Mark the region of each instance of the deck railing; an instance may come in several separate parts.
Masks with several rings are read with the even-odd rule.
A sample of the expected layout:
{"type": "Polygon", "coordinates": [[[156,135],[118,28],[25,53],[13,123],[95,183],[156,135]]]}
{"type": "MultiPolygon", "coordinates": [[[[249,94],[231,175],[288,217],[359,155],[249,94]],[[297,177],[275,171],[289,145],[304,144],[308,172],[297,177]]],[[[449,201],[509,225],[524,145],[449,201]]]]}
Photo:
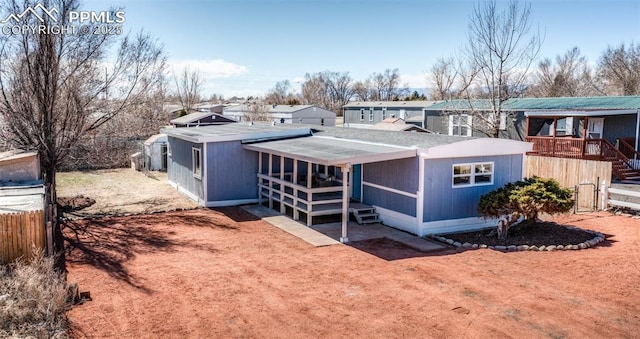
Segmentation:
{"type": "Polygon", "coordinates": [[[597,146],[590,143],[590,147],[586,147],[585,139],[568,137],[541,137],[535,136],[533,137],[527,137],[526,141],[533,143],[533,150],[528,154],[547,156],[569,158],[575,158],[580,159],[585,158],[585,154],[590,154],[599,153],[597,146]]]}
{"type": "Polygon", "coordinates": [[[342,213],[342,189],[341,181],[334,181],[322,187],[313,187],[311,188],[272,176],[262,174],[258,174],[259,200],[261,204],[264,198],[269,204],[269,208],[273,208],[273,203],[277,201],[280,205],[280,212],[285,214],[285,205],[293,209],[293,220],[299,220],[301,211],[306,215],[306,222],[309,227],[311,225],[313,216],[338,214],[342,213]]]}

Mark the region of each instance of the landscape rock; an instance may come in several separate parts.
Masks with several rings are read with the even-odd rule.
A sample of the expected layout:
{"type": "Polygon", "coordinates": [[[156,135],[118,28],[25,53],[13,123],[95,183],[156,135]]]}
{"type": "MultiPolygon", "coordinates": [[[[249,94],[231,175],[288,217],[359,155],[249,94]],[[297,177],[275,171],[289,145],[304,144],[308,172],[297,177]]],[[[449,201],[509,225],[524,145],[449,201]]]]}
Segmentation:
{"type": "Polygon", "coordinates": [[[446,243],[451,245],[452,244],[455,242],[451,239],[446,239],[445,243],[446,241],[446,243]]]}
{"type": "Polygon", "coordinates": [[[546,250],[549,251],[554,251],[556,250],[556,246],[554,245],[550,245],[546,247],[546,250]]]}
{"type": "Polygon", "coordinates": [[[531,246],[527,249],[533,251],[537,251],[538,249],[539,248],[535,245],[531,246]]]}
{"type": "Polygon", "coordinates": [[[539,251],[544,251],[546,250],[546,246],[545,245],[543,245],[539,247],[538,248],[539,251]]]}
{"type": "Polygon", "coordinates": [[[505,246],[499,245],[494,247],[496,248],[494,249],[499,250],[505,250],[508,248],[505,246]]]}
{"type": "Polygon", "coordinates": [[[516,250],[517,247],[515,245],[511,245],[506,247],[508,248],[506,249],[511,250],[516,250]]]}
{"type": "Polygon", "coordinates": [[[489,247],[485,244],[481,244],[480,246],[479,244],[479,248],[485,249],[489,247]]]}
{"type": "Polygon", "coordinates": [[[587,244],[583,243],[579,243],[581,244],[578,244],[578,246],[580,249],[584,249],[588,248],[587,244]]]}
{"type": "Polygon", "coordinates": [[[517,249],[521,251],[525,251],[529,249],[529,246],[527,245],[521,245],[517,246],[517,249]]]}
{"type": "Polygon", "coordinates": [[[472,244],[467,242],[466,241],[463,245],[462,243],[462,247],[467,248],[471,248],[472,246],[472,244]]]}
{"type": "Polygon", "coordinates": [[[471,248],[474,249],[476,249],[480,246],[477,244],[472,244],[471,248]]]}
{"type": "Polygon", "coordinates": [[[454,241],[453,246],[457,247],[461,247],[463,245],[459,242],[455,242],[454,241]]]}

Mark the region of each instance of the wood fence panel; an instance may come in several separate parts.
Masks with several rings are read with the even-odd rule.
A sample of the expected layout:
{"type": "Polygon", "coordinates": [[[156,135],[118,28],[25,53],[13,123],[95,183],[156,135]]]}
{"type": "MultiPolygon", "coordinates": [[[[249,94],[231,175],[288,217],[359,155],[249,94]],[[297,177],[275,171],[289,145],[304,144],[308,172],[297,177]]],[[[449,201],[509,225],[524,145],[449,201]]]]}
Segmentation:
{"type": "Polygon", "coordinates": [[[525,161],[525,177],[529,177],[536,176],[546,178],[553,178],[557,180],[562,187],[574,189],[578,185],[584,183],[590,183],[597,186],[585,185],[580,187],[580,194],[577,203],[578,208],[592,208],[598,197],[594,197],[594,189],[598,188],[598,179],[600,184],[606,179],[608,187],[611,181],[612,164],[610,162],[589,160],[536,156],[526,156],[525,161]]]}
{"type": "Polygon", "coordinates": [[[44,231],[44,210],[34,211],[4,214],[0,214],[0,263],[5,264],[9,263],[20,257],[28,259],[32,257],[33,248],[44,249],[46,245],[44,231]]]}

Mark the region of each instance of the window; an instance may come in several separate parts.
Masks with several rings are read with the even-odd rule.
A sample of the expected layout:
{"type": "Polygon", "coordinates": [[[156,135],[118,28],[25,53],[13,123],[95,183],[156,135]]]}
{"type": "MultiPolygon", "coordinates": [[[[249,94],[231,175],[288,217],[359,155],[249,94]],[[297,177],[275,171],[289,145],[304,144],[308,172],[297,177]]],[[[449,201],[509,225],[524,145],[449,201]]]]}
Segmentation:
{"type": "Polygon", "coordinates": [[[199,148],[194,148],[196,147],[192,148],[192,170],[193,176],[199,179],[201,179],[202,175],[201,168],[201,149],[199,148]]]}
{"type": "Polygon", "coordinates": [[[472,131],[471,127],[472,125],[472,119],[469,115],[465,114],[453,114],[449,116],[449,135],[464,136],[472,136],[472,131]]]}
{"type": "Polygon", "coordinates": [[[370,108],[369,111],[369,120],[370,122],[374,121],[374,108],[370,108]]]}
{"type": "Polygon", "coordinates": [[[382,120],[385,120],[386,119],[387,109],[388,108],[384,107],[382,109],[382,120]]]}
{"type": "Polygon", "coordinates": [[[364,114],[365,116],[364,112],[364,109],[360,109],[360,121],[364,121],[364,114]]]}
{"type": "Polygon", "coordinates": [[[489,185],[493,184],[493,162],[488,162],[486,163],[478,163],[456,164],[453,165],[452,176],[452,185],[454,188],[459,187],[465,187],[485,185],[489,185]]]}
{"type": "Polygon", "coordinates": [[[324,126],[325,124],[325,119],[323,118],[321,118],[321,126],[324,126]]]}

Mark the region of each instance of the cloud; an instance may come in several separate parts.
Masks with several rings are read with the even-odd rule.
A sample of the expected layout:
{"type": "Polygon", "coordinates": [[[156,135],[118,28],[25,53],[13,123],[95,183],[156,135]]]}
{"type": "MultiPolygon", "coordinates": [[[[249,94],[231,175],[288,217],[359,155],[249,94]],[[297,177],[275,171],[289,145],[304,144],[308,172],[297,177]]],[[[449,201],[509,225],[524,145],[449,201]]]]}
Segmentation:
{"type": "Polygon", "coordinates": [[[248,73],[249,71],[248,67],[223,60],[224,59],[214,59],[210,60],[185,60],[169,61],[169,71],[178,73],[187,68],[192,71],[196,70],[200,72],[202,76],[206,80],[221,79],[235,77],[248,73]]]}
{"type": "Polygon", "coordinates": [[[428,87],[427,79],[427,75],[425,74],[421,74],[417,75],[413,74],[401,74],[400,78],[401,78],[401,85],[408,84],[409,89],[410,88],[424,88],[428,87]]]}

